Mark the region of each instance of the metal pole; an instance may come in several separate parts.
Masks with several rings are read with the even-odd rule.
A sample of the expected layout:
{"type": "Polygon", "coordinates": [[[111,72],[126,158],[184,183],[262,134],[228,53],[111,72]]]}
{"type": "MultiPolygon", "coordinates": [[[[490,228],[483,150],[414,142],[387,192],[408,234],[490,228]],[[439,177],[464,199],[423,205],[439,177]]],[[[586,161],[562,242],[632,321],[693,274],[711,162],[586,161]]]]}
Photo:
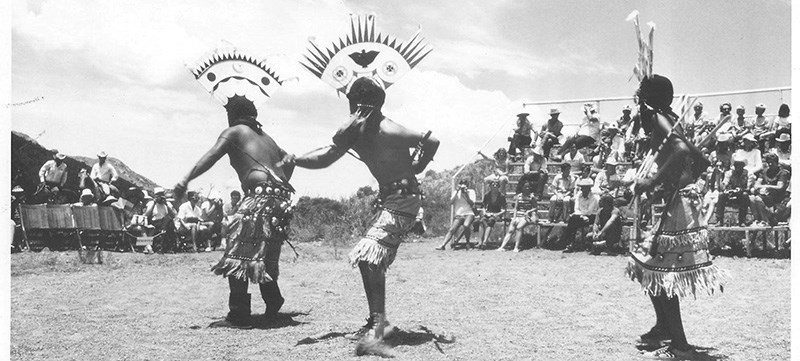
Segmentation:
{"type": "MultiPolygon", "coordinates": [[[[556,100],[542,101],[523,103],[523,106],[536,105],[561,104],[574,103],[599,102],[604,101],[617,101],[632,100],[633,96],[625,96],[623,97],[588,98],[582,99],[556,100]]],[[[767,92],[772,92],[776,91],[781,92],[781,97],[783,91],[789,90],[793,89],[789,86],[784,87],[762,88],[758,89],[744,90],[720,92],[716,92],[692,94],[687,95],[691,97],[708,97],[728,95],[747,94],[767,92]]],[[[673,98],[678,98],[681,96],[676,94],[673,98]]]]}

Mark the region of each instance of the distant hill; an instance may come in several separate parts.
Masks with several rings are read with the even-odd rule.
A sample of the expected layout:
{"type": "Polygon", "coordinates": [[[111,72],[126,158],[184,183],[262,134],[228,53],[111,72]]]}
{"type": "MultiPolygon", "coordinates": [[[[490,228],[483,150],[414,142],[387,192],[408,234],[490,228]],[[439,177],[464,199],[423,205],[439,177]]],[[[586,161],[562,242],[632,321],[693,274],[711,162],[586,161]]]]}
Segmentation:
{"type": "MultiPolygon", "coordinates": [[[[11,169],[12,185],[21,185],[29,196],[35,189],[39,182],[38,173],[42,165],[48,160],[52,159],[55,152],[44,147],[35,140],[23,133],[12,131],[11,154],[11,169]]],[[[153,188],[159,186],[155,182],[135,172],[118,159],[109,156],[108,161],[115,167],[119,174],[119,179],[116,185],[124,195],[127,189],[133,186],[147,190],[152,193],[153,188]]],[[[64,188],[78,190],[78,173],[81,168],[90,169],[97,161],[96,157],[76,156],[67,155],[66,161],[68,168],[68,178],[64,188]]]]}

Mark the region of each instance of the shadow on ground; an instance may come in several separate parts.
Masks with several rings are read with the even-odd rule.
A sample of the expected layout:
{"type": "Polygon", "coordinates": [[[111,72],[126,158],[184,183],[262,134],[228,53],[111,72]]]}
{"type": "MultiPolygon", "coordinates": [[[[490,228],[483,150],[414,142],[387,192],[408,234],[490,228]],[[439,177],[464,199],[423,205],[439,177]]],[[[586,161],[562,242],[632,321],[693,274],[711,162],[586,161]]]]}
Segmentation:
{"type": "MultiPolygon", "coordinates": [[[[455,338],[445,336],[440,334],[436,334],[426,327],[420,325],[413,329],[409,330],[399,330],[392,338],[385,340],[386,344],[392,347],[403,345],[412,346],[416,346],[432,342],[433,344],[440,353],[444,353],[440,344],[450,344],[455,343],[455,338]]],[[[347,331],[343,332],[337,331],[329,332],[307,337],[298,341],[294,346],[313,344],[324,341],[337,338],[346,338],[352,340],[353,335],[358,331],[347,331]]]]}

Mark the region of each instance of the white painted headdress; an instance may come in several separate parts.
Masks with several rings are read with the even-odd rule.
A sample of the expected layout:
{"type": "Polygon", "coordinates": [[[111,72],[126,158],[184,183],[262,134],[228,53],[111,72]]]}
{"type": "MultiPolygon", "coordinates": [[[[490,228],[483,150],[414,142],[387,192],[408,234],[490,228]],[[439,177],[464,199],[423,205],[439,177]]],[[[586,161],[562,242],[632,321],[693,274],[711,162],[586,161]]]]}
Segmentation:
{"type": "Polygon", "coordinates": [[[329,48],[322,49],[309,39],[311,46],[305,56],[307,63],[301,62],[303,66],[339,92],[346,93],[355,80],[361,77],[370,77],[385,89],[395,83],[430,53],[432,49],[420,35],[419,29],[407,43],[400,42],[394,37],[375,32],[374,15],[366,16],[351,16],[351,32],[342,37],[329,48]]]}
{"type": "Polygon", "coordinates": [[[224,106],[235,96],[241,96],[252,102],[256,108],[263,104],[277,89],[282,83],[278,76],[271,68],[266,59],[260,59],[236,48],[219,48],[199,59],[195,64],[187,66],[196,79],[208,91],[224,106]]]}
{"type": "Polygon", "coordinates": [[[655,25],[652,21],[647,23],[650,27],[648,38],[645,38],[640,29],[639,14],[638,10],[633,10],[628,16],[626,20],[634,23],[635,30],[638,42],[638,60],[633,70],[633,73],[640,82],[646,78],[651,78],[653,74],[653,38],[655,27],[655,25]]]}

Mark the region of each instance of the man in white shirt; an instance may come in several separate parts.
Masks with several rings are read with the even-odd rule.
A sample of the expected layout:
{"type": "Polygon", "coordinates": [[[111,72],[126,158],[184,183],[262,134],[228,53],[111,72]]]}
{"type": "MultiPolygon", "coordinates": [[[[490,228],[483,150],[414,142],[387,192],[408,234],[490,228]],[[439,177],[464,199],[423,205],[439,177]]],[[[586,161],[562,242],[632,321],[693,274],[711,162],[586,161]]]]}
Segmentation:
{"type": "Polygon", "coordinates": [[[190,236],[192,241],[194,251],[197,252],[197,239],[207,236],[208,227],[201,221],[202,212],[197,192],[193,191],[188,191],[187,196],[188,200],[179,207],[177,216],[175,220],[175,226],[179,235],[183,235],[190,236]]]}
{"type": "Polygon", "coordinates": [[[537,147],[531,150],[531,155],[527,157],[523,167],[524,173],[518,181],[515,193],[518,194],[522,192],[522,185],[526,182],[532,182],[534,185],[534,193],[539,199],[544,191],[544,187],[547,183],[548,174],[547,173],[547,161],[541,148],[537,147]]]}
{"type": "Polygon", "coordinates": [[[51,201],[63,187],[66,182],[68,174],[67,169],[67,164],[63,160],[67,157],[61,153],[56,153],[53,158],[44,163],[39,172],[40,185],[34,196],[37,201],[42,203],[51,201]]]}
{"type": "Polygon", "coordinates": [[[759,171],[763,169],[762,155],[760,150],[756,148],[757,143],[755,137],[749,133],[742,136],[742,148],[737,150],[732,157],[741,157],[745,162],[745,168],[750,175],[754,175],[759,171]]]}
{"type": "Polygon", "coordinates": [[[444,250],[446,245],[452,240],[451,248],[455,248],[455,245],[462,236],[465,236],[467,248],[471,248],[470,239],[472,224],[476,215],[473,210],[474,203],[476,200],[476,193],[473,189],[469,189],[469,184],[467,180],[463,179],[459,183],[458,187],[453,193],[451,199],[451,203],[454,208],[454,212],[455,216],[453,220],[450,228],[445,236],[444,241],[436,250],[444,250]],[[459,233],[461,226],[464,229],[459,233]]]}
{"type": "Polygon", "coordinates": [[[118,180],[118,174],[114,166],[107,162],[107,156],[106,152],[102,151],[97,154],[98,159],[98,163],[94,164],[90,173],[90,178],[94,180],[97,183],[98,187],[101,187],[106,195],[112,194],[117,195],[119,190],[112,184],[118,180]]]}
{"type": "Polygon", "coordinates": [[[579,251],[585,249],[585,245],[575,244],[575,234],[584,227],[593,223],[596,215],[599,210],[599,195],[592,191],[593,183],[590,178],[585,178],[578,181],[577,186],[580,187],[580,192],[575,199],[575,210],[568,220],[566,228],[560,241],[560,245],[566,245],[565,253],[579,251]]]}

